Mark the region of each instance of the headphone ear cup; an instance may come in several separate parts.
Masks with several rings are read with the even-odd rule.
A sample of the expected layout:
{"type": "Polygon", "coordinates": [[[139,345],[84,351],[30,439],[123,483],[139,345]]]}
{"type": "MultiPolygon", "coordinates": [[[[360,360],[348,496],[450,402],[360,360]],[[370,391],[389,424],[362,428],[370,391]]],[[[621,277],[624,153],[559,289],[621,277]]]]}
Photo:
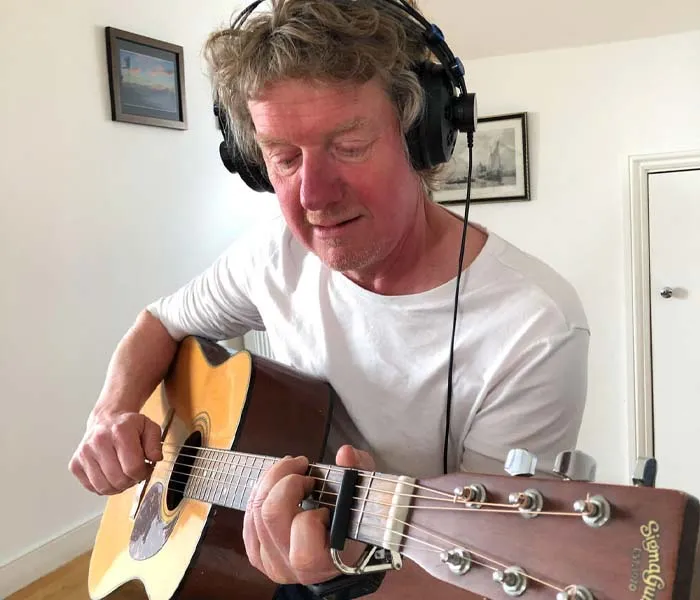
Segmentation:
{"type": "Polygon", "coordinates": [[[414,69],[424,94],[424,105],[422,115],[405,135],[410,157],[415,170],[424,170],[449,161],[453,153],[457,138],[457,130],[452,121],[452,103],[454,97],[450,80],[446,74],[442,65],[430,62],[425,62],[420,64],[414,69]]]}
{"type": "Polygon", "coordinates": [[[251,163],[245,160],[242,154],[234,144],[229,145],[224,141],[220,143],[219,151],[222,162],[229,171],[234,174],[238,173],[242,180],[252,189],[257,192],[273,192],[274,190],[270,182],[265,168],[260,166],[256,163],[251,163]]]}
{"type": "Polygon", "coordinates": [[[248,162],[238,148],[231,138],[226,121],[218,104],[214,103],[214,113],[217,117],[224,140],[219,144],[219,152],[221,160],[228,171],[234,174],[238,173],[242,180],[252,189],[257,192],[273,192],[274,190],[270,182],[265,168],[255,163],[248,162]]]}

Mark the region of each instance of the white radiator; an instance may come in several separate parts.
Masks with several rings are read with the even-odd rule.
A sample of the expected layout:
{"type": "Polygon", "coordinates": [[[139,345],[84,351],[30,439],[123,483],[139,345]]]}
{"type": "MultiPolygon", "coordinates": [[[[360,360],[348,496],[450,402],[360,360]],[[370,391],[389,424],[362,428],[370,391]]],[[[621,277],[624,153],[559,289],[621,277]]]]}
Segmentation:
{"type": "Polygon", "coordinates": [[[269,358],[273,358],[268,335],[263,331],[256,331],[252,330],[244,335],[244,347],[252,353],[269,358]]]}

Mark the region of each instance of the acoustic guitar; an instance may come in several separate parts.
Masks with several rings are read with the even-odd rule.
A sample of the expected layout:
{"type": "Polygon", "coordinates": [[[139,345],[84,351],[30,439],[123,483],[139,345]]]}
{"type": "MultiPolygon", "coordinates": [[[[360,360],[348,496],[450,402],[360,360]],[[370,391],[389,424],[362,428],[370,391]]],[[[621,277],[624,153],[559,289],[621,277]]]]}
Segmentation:
{"type": "MultiPolygon", "coordinates": [[[[535,600],[688,600],[700,598],[693,590],[699,520],[698,500],[679,491],[562,480],[546,477],[518,477],[465,473],[418,480],[404,475],[360,471],[313,463],[307,474],[317,480],[314,491],[305,503],[332,508],[331,551],[345,572],[399,567],[407,558],[436,578],[490,599],[519,597],[535,600]],[[368,552],[358,565],[345,565],[340,551],[346,538],[368,543],[368,552]]],[[[302,455],[322,461],[335,395],[331,385],[245,351],[233,355],[219,345],[191,336],[182,341],[169,372],[141,410],[162,427],[163,458],[144,482],[108,499],[92,553],[88,585],[91,599],[101,599],[130,580],[141,580],[149,599],[271,600],[277,586],[249,564],[242,539],[243,516],[253,483],[283,455],[302,455]]]]}

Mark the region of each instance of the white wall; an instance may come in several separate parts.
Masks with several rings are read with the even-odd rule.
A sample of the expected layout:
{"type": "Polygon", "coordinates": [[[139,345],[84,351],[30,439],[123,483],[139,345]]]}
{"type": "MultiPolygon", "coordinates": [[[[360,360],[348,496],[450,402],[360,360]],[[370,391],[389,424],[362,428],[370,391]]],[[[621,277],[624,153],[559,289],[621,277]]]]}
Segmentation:
{"type": "MultiPolygon", "coordinates": [[[[592,330],[588,403],[579,446],[598,460],[598,480],[630,484],[628,405],[633,400],[630,367],[631,340],[627,328],[630,317],[630,300],[626,297],[629,260],[625,231],[628,197],[628,159],[630,155],[700,149],[700,31],[690,33],[622,43],[483,59],[467,63],[468,84],[477,94],[481,116],[524,111],[529,112],[530,150],[533,202],[471,205],[470,218],[484,224],[553,265],[573,283],[582,298],[592,330]]],[[[466,51],[468,40],[449,40],[456,54],[466,51]]],[[[694,265],[699,257],[686,257],[694,265]]],[[[463,213],[463,204],[453,210],[463,213]]]]}
{"type": "MultiPolygon", "coordinates": [[[[60,2],[25,3],[20,0],[5,0],[0,28],[0,272],[2,276],[0,378],[5,415],[0,425],[3,532],[0,538],[0,566],[97,515],[103,502],[82,490],[65,467],[83,431],[85,418],[98,393],[110,352],[137,312],[149,299],[183,282],[202,268],[247,224],[275,211],[274,200],[250,193],[218,164],[218,134],[210,111],[209,94],[198,53],[207,33],[234,9],[229,0],[194,3],[184,0],[60,2]],[[184,132],[111,122],[102,27],[111,25],[185,46],[189,130],[184,132]]],[[[580,446],[598,457],[600,480],[628,482],[626,404],[632,396],[628,378],[625,283],[624,208],[627,196],[627,157],[633,154],[700,148],[700,32],[689,34],[617,44],[467,62],[469,84],[478,94],[482,114],[530,111],[533,202],[473,206],[471,216],[551,263],[572,281],[582,296],[593,330],[589,403],[580,446]]],[[[466,40],[450,41],[458,52],[466,40]]]]}
{"type": "Polygon", "coordinates": [[[3,516],[0,537],[0,566],[89,519],[101,510],[102,500],[84,491],[67,470],[68,461],[84,430],[85,419],[100,390],[107,361],[117,341],[146,302],[184,282],[209,263],[244,226],[276,209],[274,197],[253,194],[225,170],[218,157],[219,135],[211,109],[209,89],[200,52],[207,34],[220,23],[228,20],[235,7],[231,0],[211,0],[201,3],[188,0],[31,2],[4,0],[0,24],[0,397],[7,413],[0,421],[0,503],[3,516]],[[103,27],[108,25],[182,45],[185,50],[185,74],[189,130],[183,131],[111,122],[103,27]]]}

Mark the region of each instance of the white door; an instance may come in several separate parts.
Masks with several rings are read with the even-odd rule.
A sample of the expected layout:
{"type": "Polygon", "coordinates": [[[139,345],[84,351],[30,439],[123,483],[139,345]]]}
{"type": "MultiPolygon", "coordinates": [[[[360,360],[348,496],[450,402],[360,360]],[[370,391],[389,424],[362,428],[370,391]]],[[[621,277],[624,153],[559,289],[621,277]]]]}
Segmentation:
{"type": "Polygon", "coordinates": [[[700,497],[700,367],[700,169],[649,174],[649,231],[652,369],[654,448],[658,464],[657,487],[668,487],[682,490],[700,497]]]}

